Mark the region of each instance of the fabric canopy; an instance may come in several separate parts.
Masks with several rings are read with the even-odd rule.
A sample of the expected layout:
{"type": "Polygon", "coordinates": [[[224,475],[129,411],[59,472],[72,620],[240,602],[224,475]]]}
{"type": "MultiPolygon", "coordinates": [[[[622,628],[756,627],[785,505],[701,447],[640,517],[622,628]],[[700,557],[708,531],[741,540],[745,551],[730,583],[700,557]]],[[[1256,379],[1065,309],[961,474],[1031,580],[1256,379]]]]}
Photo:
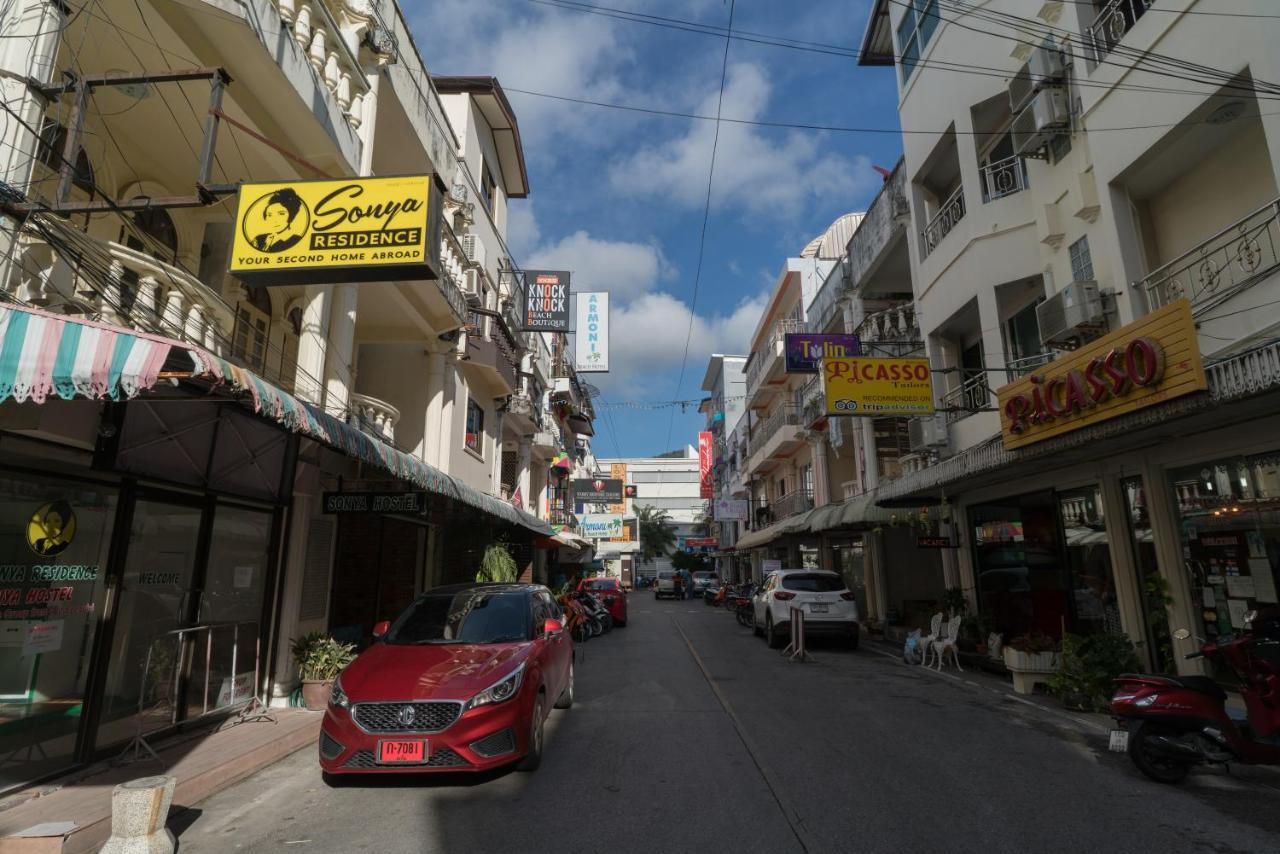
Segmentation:
{"type": "Polygon", "coordinates": [[[789,517],[757,531],[752,531],[740,538],[735,545],[738,552],[766,546],[784,536],[807,533],[817,534],[837,530],[866,528],[890,521],[891,511],[875,506],[873,493],[865,493],[838,503],[825,505],[795,516],[789,517]]]}

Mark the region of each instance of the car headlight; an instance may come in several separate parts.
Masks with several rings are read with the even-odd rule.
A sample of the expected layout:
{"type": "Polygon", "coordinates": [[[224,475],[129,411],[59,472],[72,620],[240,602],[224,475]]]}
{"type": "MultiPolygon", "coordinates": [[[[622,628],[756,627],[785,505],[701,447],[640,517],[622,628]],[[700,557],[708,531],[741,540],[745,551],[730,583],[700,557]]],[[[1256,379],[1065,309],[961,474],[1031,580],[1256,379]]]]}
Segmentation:
{"type": "Polygon", "coordinates": [[[521,664],[515,671],[474,696],[467,703],[464,711],[488,704],[494,704],[504,702],[514,697],[518,691],[522,681],[524,664],[521,664]]]}
{"type": "Polygon", "coordinates": [[[335,706],[346,709],[349,708],[349,699],[345,693],[341,685],[341,678],[339,677],[334,683],[331,690],[330,703],[335,706]]]}

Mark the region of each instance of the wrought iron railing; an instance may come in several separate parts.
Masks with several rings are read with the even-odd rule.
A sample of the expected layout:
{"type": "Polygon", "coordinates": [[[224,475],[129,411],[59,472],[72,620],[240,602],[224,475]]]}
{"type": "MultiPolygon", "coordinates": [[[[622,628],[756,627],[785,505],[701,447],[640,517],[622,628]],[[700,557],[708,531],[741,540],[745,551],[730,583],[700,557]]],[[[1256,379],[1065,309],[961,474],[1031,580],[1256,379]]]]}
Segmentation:
{"type": "Polygon", "coordinates": [[[1029,186],[1025,159],[1017,155],[984,165],[980,169],[984,203],[1018,193],[1029,186]]]}
{"type": "Polygon", "coordinates": [[[799,426],[801,420],[799,408],[792,404],[786,404],[776,408],[771,414],[764,419],[753,434],[749,443],[750,453],[753,456],[763,448],[784,426],[799,426]]]}
{"type": "Polygon", "coordinates": [[[1137,284],[1146,294],[1150,308],[1154,310],[1182,298],[1190,300],[1194,313],[1202,313],[1257,283],[1280,266],[1280,200],[1271,203],[1218,233],[1183,255],[1154,271],[1137,284]]]}
{"type": "Polygon", "coordinates": [[[1106,57],[1145,12],[1154,4],[1155,0],[1110,0],[1099,12],[1092,23],[1086,29],[1086,41],[1089,46],[1093,61],[1101,63],[1106,57]]]}
{"type": "Polygon", "coordinates": [[[986,373],[982,372],[965,380],[958,386],[942,396],[942,408],[947,411],[948,423],[962,419],[976,412],[991,408],[992,395],[986,373]]]}
{"type": "Polygon", "coordinates": [[[775,360],[782,356],[782,343],[786,334],[805,331],[805,321],[796,317],[787,317],[776,321],[767,332],[758,349],[754,354],[747,371],[747,386],[748,396],[754,395],[764,375],[768,372],[775,360]]]}
{"type": "Polygon", "coordinates": [[[961,185],[941,206],[922,231],[922,238],[925,255],[930,254],[959,222],[964,218],[966,211],[963,189],[961,185]]]}
{"type": "Polygon", "coordinates": [[[1011,360],[1006,363],[1007,382],[1012,382],[1030,373],[1039,367],[1053,361],[1055,354],[1051,351],[1043,353],[1011,360]]]}
{"type": "Polygon", "coordinates": [[[813,508],[813,494],[811,489],[802,489],[794,491],[771,503],[774,519],[779,520],[791,517],[807,511],[813,508]]]}

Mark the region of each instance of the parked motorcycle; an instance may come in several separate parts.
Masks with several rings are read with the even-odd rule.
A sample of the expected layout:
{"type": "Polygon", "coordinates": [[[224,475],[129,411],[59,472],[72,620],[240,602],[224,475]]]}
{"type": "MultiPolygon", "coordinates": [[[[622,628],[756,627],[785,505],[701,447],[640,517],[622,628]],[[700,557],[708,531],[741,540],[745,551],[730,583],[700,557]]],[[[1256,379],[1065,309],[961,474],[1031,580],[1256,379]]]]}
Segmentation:
{"type": "Polygon", "coordinates": [[[574,641],[580,643],[586,642],[593,634],[588,623],[588,619],[582,605],[572,596],[568,594],[560,595],[557,600],[563,609],[565,626],[574,641]]]}
{"type": "MultiPolygon", "coordinates": [[[[1206,657],[1226,665],[1237,675],[1248,718],[1232,718],[1226,707],[1227,693],[1215,680],[1204,676],[1174,676],[1126,674],[1118,678],[1110,709],[1121,728],[1111,732],[1111,750],[1127,752],[1136,766],[1151,779],[1164,783],[1179,783],[1195,765],[1237,763],[1280,766],[1280,609],[1259,618],[1256,611],[1246,615],[1244,631],[1238,635],[1224,635],[1213,641],[1202,640],[1201,651],[1185,656],[1189,659],[1206,657]]],[[[1173,633],[1180,640],[1192,636],[1185,628],[1173,633]]]]}
{"type": "Polygon", "coordinates": [[[593,595],[585,591],[580,591],[574,594],[587,616],[593,632],[597,636],[612,630],[613,624],[612,616],[606,607],[593,595]]]}
{"type": "Polygon", "coordinates": [[[754,609],[752,605],[752,600],[755,590],[755,585],[747,583],[738,587],[731,600],[731,606],[735,612],[738,623],[743,626],[754,629],[755,624],[754,609]]]}

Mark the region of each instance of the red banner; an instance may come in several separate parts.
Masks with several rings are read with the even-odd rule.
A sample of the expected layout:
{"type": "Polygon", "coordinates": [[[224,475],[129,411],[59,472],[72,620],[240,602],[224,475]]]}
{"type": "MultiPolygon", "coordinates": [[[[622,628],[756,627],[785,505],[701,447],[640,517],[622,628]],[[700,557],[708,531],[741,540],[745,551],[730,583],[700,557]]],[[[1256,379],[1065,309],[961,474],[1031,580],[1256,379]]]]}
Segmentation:
{"type": "Polygon", "coordinates": [[[712,433],[703,431],[698,434],[698,442],[700,469],[700,498],[709,499],[714,497],[714,489],[712,476],[713,462],[713,440],[712,433]]]}

